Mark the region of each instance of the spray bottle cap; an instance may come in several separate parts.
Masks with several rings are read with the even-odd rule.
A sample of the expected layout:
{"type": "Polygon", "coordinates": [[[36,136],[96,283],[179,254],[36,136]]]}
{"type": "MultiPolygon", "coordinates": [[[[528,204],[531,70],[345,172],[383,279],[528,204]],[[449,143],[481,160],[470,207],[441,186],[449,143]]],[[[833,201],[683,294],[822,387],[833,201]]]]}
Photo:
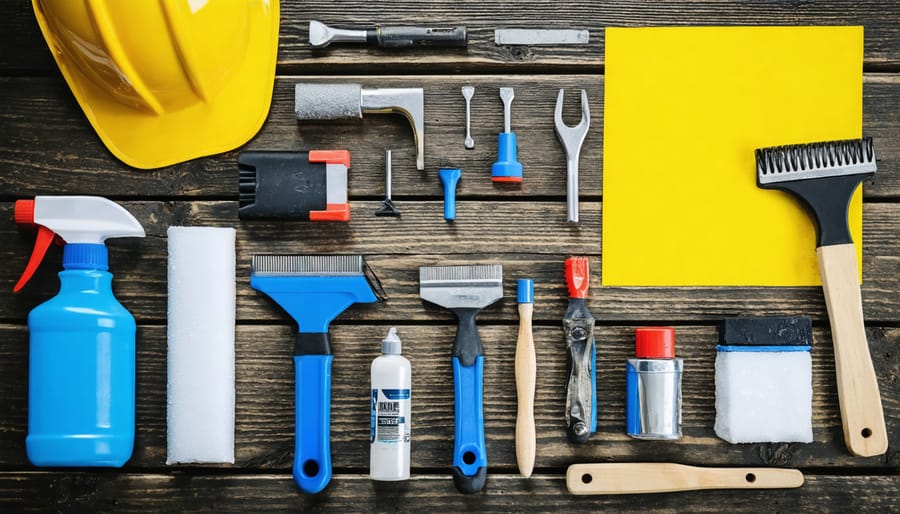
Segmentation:
{"type": "Polygon", "coordinates": [[[382,342],[382,353],[386,355],[397,355],[401,354],[401,347],[402,343],[397,334],[397,331],[395,327],[391,327],[387,335],[382,342]]]}
{"type": "Polygon", "coordinates": [[[14,292],[20,291],[37,270],[52,242],[61,240],[68,245],[77,244],[65,252],[64,259],[67,267],[105,269],[106,256],[104,248],[98,248],[107,238],[128,237],[144,237],[144,230],[138,221],[120,205],[105,198],[92,196],[38,196],[33,200],[18,200],[14,209],[15,222],[21,226],[38,228],[36,242],[27,266],[14,288],[14,292]]]}

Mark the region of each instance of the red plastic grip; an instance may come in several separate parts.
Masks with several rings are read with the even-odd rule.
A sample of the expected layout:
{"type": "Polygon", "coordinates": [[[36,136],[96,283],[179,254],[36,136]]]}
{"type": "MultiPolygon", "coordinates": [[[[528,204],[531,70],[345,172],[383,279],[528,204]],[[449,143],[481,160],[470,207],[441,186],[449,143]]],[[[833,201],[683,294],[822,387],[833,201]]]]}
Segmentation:
{"type": "Polygon", "coordinates": [[[565,265],[565,274],[570,298],[579,298],[583,299],[587,298],[590,278],[589,262],[587,257],[571,257],[566,260],[565,265]]]}
{"type": "Polygon", "coordinates": [[[346,150],[311,150],[308,155],[308,162],[313,163],[342,164],[346,167],[350,169],[350,153],[346,150]]]}
{"type": "Polygon", "coordinates": [[[18,292],[25,286],[37,270],[40,265],[50,246],[56,237],[56,234],[46,227],[39,226],[34,248],[24,271],[20,278],[14,287],[13,291],[18,292]]]}

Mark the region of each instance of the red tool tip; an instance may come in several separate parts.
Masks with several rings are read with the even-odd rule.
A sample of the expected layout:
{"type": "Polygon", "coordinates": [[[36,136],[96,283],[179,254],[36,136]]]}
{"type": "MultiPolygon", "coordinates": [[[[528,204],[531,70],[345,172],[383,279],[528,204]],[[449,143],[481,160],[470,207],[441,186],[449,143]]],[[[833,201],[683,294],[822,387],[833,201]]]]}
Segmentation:
{"type": "Polygon", "coordinates": [[[590,277],[589,262],[587,257],[573,257],[566,260],[565,269],[566,280],[570,298],[587,298],[590,277]]]}

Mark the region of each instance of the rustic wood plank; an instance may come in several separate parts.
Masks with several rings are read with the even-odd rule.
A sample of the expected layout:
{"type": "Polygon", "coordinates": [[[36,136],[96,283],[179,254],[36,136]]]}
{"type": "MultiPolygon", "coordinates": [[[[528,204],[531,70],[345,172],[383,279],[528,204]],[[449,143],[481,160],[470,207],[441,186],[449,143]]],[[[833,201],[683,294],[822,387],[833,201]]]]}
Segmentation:
{"type": "Polygon", "coordinates": [[[61,473],[0,473],[0,509],[19,512],[119,512],[123,513],[172,512],[279,512],[313,511],[322,512],[456,512],[471,511],[503,513],[527,508],[527,512],[717,512],[722,510],[738,513],[779,512],[836,512],[881,513],[894,511],[900,496],[897,476],[853,476],[806,474],[804,486],[798,489],[725,491],[702,491],[636,496],[576,496],[566,493],[564,475],[537,474],[526,480],[512,474],[489,476],[485,492],[468,496],[457,493],[448,474],[419,475],[400,483],[374,483],[363,474],[337,474],[325,492],[315,496],[301,495],[288,474],[247,475],[187,474],[113,474],[98,472],[61,473]]]}
{"type": "MultiPolygon", "coordinates": [[[[565,156],[555,134],[552,115],[558,88],[588,90],[593,122],[580,156],[580,192],[584,201],[601,196],[602,142],[602,75],[452,76],[396,77],[280,77],[276,82],[272,108],[266,126],[244,148],[277,150],[342,147],[351,150],[350,195],[356,198],[383,197],[383,149],[393,149],[393,197],[402,203],[407,198],[442,198],[442,187],[435,171],[440,166],[454,166],[464,170],[458,193],[460,198],[499,199],[534,197],[565,198],[565,156]],[[422,85],[426,90],[426,172],[417,172],[411,128],[401,116],[367,115],[362,121],[302,122],[295,121],[293,87],[297,81],[355,81],[379,87],[422,85]],[[525,181],[520,189],[494,186],[489,180],[490,166],[496,159],[496,134],[502,130],[502,105],[497,93],[499,85],[516,87],[511,124],[518,137],[519,160],[524,164],[525,181]],[[464,101],[459,92],[463,83],[477,86],[472,108],[472,129],[476,144],[474,151],[464,149],[464,101]]],[[[61,78],[0,78],[0,96],[6,99],[0,115],[0,195],[7,198],[43,194],[96,194],[123,198],[172,197],[237,198],[237,150],[152,171],[130,170],[107,151],[88,123],[61,78]]],[[[865,184],[864,193],[867,199],[895,199],[900,196],[900,129],[896,117],[896,105],[900,104],[900,75],[867,74],[864,81],[864,133],[875,138],[879,169],[876,177],[865,184]]],[[[565,117],[570,124],[577,123],[578,95],[568,94],[565,117]]]]}
{"type": "MultiPolygon", "coordinates": [[[[832,467],[895,468],[900,466],[900,452],[864,459],[850,456],[843,443],[834,376],[834,360],[827,329],[815,328],[813,359],[813,423],[815,443],[730,445],[714,436],[714,369],[716,330],[713,326],[677,326],[678,355],[685,359],[683,415],[684,438],[677,442],[635,441],[624,435],[624,360],[634,354],[634,326],[598,326],[598,432],[586,446],[573,445],[566,441],[564,416],[566,368],[566,350],[561,327],[543,326],[534,328],[538,366],[535,411],[537,434],[536,469],[560,471],[574,461],[670,461],[701,465],[769,465],[807,467],[832,467]]],[[[286,325],[239,325],[236,334],[236,465],[240,469],[288,469],[292,464],[294,387],[291,357],[293,328],[286,325]]],[[[413,420],[412,467],[417,470],[445,469],[450,463],[454,426],[452,376],[449,360],[455,329],[454,325],[400,325],[405,353],[413,365],[413,420]]],[[[368,468],[369,398],[368,372],[388,325],[333,326],[332,448],[335,468],[365,472],[368,468]]],[[[484,407],[488,456],[492,472],[516,472],[514,430],[516,406],[513,362],[517,327],[482,323],[479,332],[485,343],[484,407]]],[[[166,450],[166,327],[141,325],[138,336],[137,441],[128,469],[155,469],[164,466],[166,450]]],[[[0,325],[0,398],[0,462],[17,468],[28,467],[24,449],[27,413],[27,333],[21,325],[0,325]]],[[[900,354],[895,350],[900,341],[899,328],[869,327],[868,337],[880,384],[891,449],[900,446],[900,354]]]]}
{"type": "MultiPolygon", "coordinates": [[[[370,216],[380,202],[354,202],[351,223],[343,224],[256,222],[238,223],[237,307],[239,320],[284,322],[285,316],[266,298],[249,287],[249,261],[253,253],[363,253],[386,289],[388,301],[375,305],[350,308],[339,320],[451,320],[451,313],[423,303],[418,296],[418,266],[435,264],[493,262],[505,264],[505,299],[482,314],[482,320],[515,320],[515,278],[534,277],[537,297],[535,320],[557,322],[564,313],[567,298],[562,262],[570,255],[592,255],[593,282],[590,304],[600,322],[618,320],[712,321],[728,316],[761,314],[808,315],[823,323],[827,314],[819,287],[783,288],[600,288],[600,202],[581,202],[582,223],[579,228],[565,223],[564,202],[493,202],[490,208],[479,202],[459,202],[457,223],[449,227],[442,219],[441,203],[407,201],[400,205],[405,214],[398,220],[370,216]]],[[[148,238],[112,241],[111,268],[115,274],[117,296],[140,320],[154,323],[166,320],[166,229],[171,225],[234,226],[236,217],[236,202],[149,202],[123,202],[144,225],[148,238]]],[[[868,323],[895,322],[900,318],[898,259],[900,244],[896,236],[900,204],[876,203],[865,205],[863,303],[868,323]]],[[[59,289],[55,271],[60,269],[61,252],[53,250],[33,281],[23,292],[0,304],[0,320],[24,322],[29,310],[59,289]]],[[[33,234],[19,233],[11,223],[0,223],[0,239],[8,243],[0,249],[0,258],[15,265],[0,267],[0,284],[9,291],[21,273],[33,244],[33,234]]],[[[12,218],[12,203],[0,201],[0,220],[12,218]]]]}
{"type": "MultiPolygon", "coordinates": [[[[897,66],[900,62],[900,16],[893,0],[872,0],[853,3],[852,10],[838,0],[803,3],[777,1],[747,2],[736,0],[707,3],[678,0],[643,2],[622,1],[597,3],[581,0],[567,3],[561,10],[557,1],[547,0],[514,3],[503,0],[432,0],[426,3],[409,0],[397,0],[376,3],[356,0],[335,4],[326,0],[295,2],[282,0],[279,58],[280,69],[294,73],[379,72],[370,65],[376,60],[391,72],[453,72],[463,65],[472,70],[560,71],[587,68],[599,70],[604,60],[604,28],[608,26],[743,25],[862,25],[866,27],[865,62],[871,66],[897,66]],[[411,52],[370,49],[356,45],[343,45],[315,51],[308,46],[308,22],[311,18],[338,26],[362,27],[377,24],[443,26],[467,25],[469,34],[469,50],[443,50],[411,52]],[[495,45],[493,30],[499,27],[527,28],[533,26],[590,29],[590,44],[582,46],[521,47],[495,45]]],[[[2,2],[0,47],[9,50],[0,55],[0,73],[6,70],[43,74],[55,67],[42,40],[28,0],[2,2]]]]}

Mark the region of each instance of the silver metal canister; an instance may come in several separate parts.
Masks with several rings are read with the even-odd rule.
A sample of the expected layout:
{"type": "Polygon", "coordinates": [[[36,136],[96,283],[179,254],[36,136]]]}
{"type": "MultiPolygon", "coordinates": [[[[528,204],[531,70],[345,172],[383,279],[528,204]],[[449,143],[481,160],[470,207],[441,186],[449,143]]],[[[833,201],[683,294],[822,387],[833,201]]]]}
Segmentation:
{"type": "Polygon", "coordinates": [[[666,440],[680,439],[681,435],[681,383],[683,360],[674,357],[674,329],[667,327],[637,328],[636,335],[636,358],[627,359],[626,390],[626,431],[629,436],[641,439],[666,440]]]}

